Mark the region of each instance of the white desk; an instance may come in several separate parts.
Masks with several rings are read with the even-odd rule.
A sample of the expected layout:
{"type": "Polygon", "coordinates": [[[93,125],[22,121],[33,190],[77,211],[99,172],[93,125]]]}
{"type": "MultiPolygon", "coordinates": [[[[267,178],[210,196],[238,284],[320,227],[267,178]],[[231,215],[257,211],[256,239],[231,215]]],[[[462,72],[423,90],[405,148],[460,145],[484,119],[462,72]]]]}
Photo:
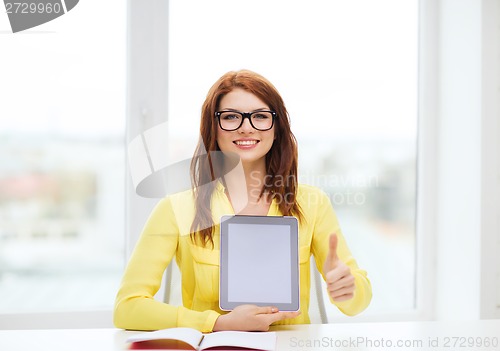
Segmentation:
{"type": "MultiPolygon", "coordinates": [[[[358,323],[340,324],[284,326],[271,328],[277,332],[278,338],[277,350],[315,351],[320,350],[330,351],[335,350],[470,350],[500,350],[500,320],[485,320],[466,322],[408,322],[386,323],[358,323]]],[[[101,351],[118,351],[127,350],[128,346],[125,342],[126,338],[136,332],[126,331],[115,329],[59,329],[55,330],[6,330],[0,331],[0,351],[76,351],[80,350],[101,351]]]]}

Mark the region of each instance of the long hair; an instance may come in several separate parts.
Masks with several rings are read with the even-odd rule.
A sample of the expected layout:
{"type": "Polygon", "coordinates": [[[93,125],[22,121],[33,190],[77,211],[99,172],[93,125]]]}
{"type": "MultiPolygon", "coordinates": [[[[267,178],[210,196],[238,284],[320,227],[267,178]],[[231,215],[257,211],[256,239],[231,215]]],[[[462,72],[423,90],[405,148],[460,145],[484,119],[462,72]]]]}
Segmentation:
{"type": "Polygon", "coordinates": [[[276,112],[275,129],[275,139],[271,148],[266,155],[266,170],[269,181],[265,182],[261,195],[265,193],[277,200],[279,210],[284,216],[294,215],[300,219],[302,215],[297,199],[298,152],[296,139],[291,131],[289,117],[282,98],[275,87],[268,80],[256,73],[246,70],[226,72],[210,89],[202,107],[200,130],[200,138],[191,163],[191,178],[194,191],[195,207],[195,215],[191,228],[191,238],[194,242],[199,237],[203,246],[209,243],[213,244],[214,224],[211,211],[211,198],[216,185],[216,180],[222,177],[222,158],[212,156],[221,152],[216,139],[218,125],[216,121],[215,114],[219,107],[220,99],[235,88],[241,88],[253,94],[268,105],[270,109],[276,112]]]}

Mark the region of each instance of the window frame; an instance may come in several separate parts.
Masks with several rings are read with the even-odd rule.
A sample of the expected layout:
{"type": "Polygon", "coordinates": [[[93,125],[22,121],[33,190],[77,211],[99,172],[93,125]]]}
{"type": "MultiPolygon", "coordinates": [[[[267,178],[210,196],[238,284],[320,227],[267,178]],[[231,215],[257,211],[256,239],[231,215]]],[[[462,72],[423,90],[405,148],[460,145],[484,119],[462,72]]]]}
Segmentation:
{"type": "Polygon", "coordinates": [[[481,69],[482,87],[482,100],[481,155],[481,229],[482,233],[481,248],[481,286],[480,317],[485,319],[492,318],[500,318],[500,259],[497,254],[500,249],[500,133],[500,27],[500,1],[488,0],[482,2],[482,65],[481,69]]]}

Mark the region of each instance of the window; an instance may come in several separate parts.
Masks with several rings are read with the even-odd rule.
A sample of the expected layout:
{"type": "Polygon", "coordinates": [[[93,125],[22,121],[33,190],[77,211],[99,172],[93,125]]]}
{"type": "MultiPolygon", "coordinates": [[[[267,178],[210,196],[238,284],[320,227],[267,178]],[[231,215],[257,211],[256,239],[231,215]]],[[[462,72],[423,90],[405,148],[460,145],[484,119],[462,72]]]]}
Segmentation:
{"type": "MultiPolygon", "coordinates": [[[[299,143],[300,181],[321,187],[328,193],[337,213],[344,234],[360,266],[366,269],[372,282],[374,298],[367,313],[380,314],[413,311],[416,306],[415,228],[416,206],[418,2],[393,0],[336,2],[320,0],[306,2],[290,1],[188,1],[170,1],[169,62],[169,150],[172,155],[187,158],[191,156],[197,139],[201,105],[211,84],[227,71],[247,68],[262,74],[277,86],[284,99],[291,117],[291,125],[299,143]]],[[[333,308],[328,311],[330,321],[340,314],[333,308]]]]}
{"type": "MultiPolygon", "coordinates": [[[[3,33],[0,38],[2,50],[0,124],[0,243],[0,314],[37,313],[101,310],[111,310],[123,268],[124,257],[125,189],[125,38],[126,1],[80,2],[74,9],[58,19],[27,31],[14,34],[3,33]]],[[[7,30],[9,24],[2,22],[2,29],[7,30]]]]}
{"type": "MultiPolygon", "coordinates": [[[[215,80],[228,70],[247,68],[262,74],[274,83],[284,98],[291,116],[292,128],[299,141],[300,181],[322,187],[328,193],[337,212],[342,229],[359,264],[369,272],[375,296],[367,313],[376,314],[412,310],[415,306],[415,251],[417,96],[417,0],[404,2],[396,0],[334,2],[323,0],[304,2],[279,0],[273,1],[186,0],[169,2],[168,151],[172,158],[190,158],[198,138],[200,108],[208,89],[215,80]]],[[[113,1],[95,5],[81,2],[65,16],[23,33],[0,36],[3,64],[0,68],[2,79],[0,113],[0,268],[0,313],[20,313],[110,309],[123,271],[125,180],[125,34],[126,2],[113,1]]],[[[330,319],[338,317],[338,311],[329,310],[330,319]]],[[[131,229],[131,236],[137,236],[139,230],[131,229]]]]}

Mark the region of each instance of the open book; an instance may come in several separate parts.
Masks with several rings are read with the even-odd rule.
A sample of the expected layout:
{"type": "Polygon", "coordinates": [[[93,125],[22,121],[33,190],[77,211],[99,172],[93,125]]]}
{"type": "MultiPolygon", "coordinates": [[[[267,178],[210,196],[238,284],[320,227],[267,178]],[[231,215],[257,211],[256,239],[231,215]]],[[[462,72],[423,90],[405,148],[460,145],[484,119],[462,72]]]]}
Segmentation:
{"type": "Polygon", "coordinates": [[[204,334],[197,330],[189,328],[180,328],[175,328],[165,329],[152,332],[146,332],[130,336],[126,341],[131,344],[131,349],[160,349],[183,350],[213,350],[217,349],[221,350],[226,349],[240,349],[257,350],[274,351],[276,347],[276,332],[253,332],[223,331],[204,334]]]}

